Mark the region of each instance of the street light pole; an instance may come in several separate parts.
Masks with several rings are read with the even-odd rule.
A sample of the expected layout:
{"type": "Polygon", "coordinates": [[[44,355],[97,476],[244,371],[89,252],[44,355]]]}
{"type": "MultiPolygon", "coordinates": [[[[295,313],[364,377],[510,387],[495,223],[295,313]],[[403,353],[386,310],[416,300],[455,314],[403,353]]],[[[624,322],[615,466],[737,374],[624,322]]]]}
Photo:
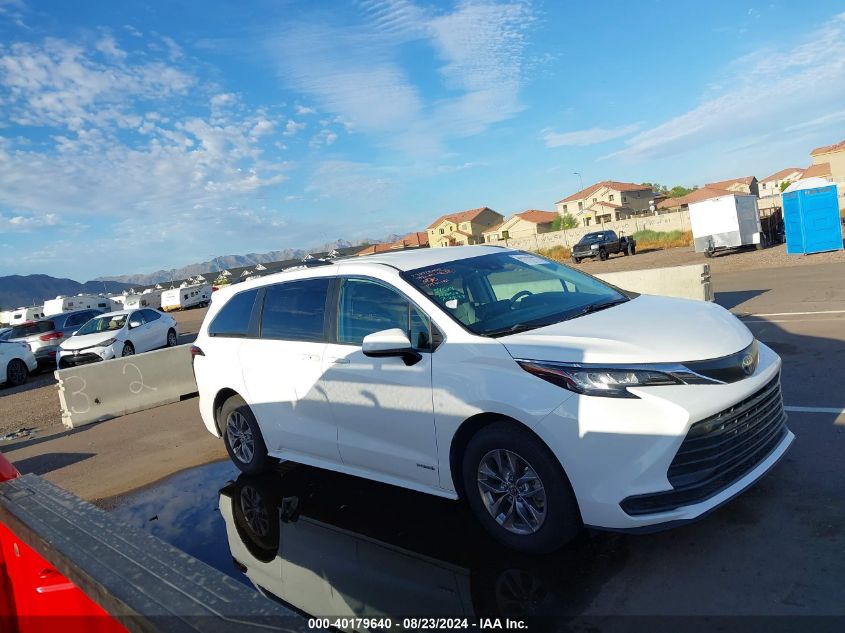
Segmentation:
{"type": "Polygon", "coordinates": [[[581,190],[583,190],[583,181],[582,176],[580,172],[573,172],[573,175],[577,175],[579,177],[580,189],[581,190]]]}

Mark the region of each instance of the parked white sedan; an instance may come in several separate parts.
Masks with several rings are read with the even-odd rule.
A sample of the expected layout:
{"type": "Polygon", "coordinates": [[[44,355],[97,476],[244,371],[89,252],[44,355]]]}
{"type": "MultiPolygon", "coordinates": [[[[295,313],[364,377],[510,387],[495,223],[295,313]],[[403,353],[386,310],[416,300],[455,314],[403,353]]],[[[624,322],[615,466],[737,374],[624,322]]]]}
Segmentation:
{"type": "Polygon", "coordinates": [[[151,309],[115,311],[97,316],[86,323],[69,338],[62,343],[57,354],[57,367],[62,368],[146,352],[157,348],[174,346],[178,343],[177,323],[173,317],[151,309]]]}
{"type": "Polygon", "coordinates": [[[26,382],[30,372],[36,371],[38,364],[28,345],[24,343],[0,341],[0,384],[6,384],[10,386],[17,386],[26,382]]]}

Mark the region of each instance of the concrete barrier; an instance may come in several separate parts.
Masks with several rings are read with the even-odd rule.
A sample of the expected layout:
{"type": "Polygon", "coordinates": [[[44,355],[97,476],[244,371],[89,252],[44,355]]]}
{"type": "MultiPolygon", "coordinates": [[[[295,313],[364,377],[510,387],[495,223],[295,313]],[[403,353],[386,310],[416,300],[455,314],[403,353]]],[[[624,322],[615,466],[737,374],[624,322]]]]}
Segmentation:
{"type": "Polygon", "coordinates": [[[196,392],[197,388],[192,369],[189,344],[56,371],[63,422],[66,427],[72,428],[179,401],[182,397],[196,392]]]}
{"type": "Polygon", "coordinates": [[[708,301],[713,301],[714,297],[710,277],[710,270],[709,263],[683,266],[599,274],[595,276],[622,289],[644,294],[660,295],[708,301]]]}

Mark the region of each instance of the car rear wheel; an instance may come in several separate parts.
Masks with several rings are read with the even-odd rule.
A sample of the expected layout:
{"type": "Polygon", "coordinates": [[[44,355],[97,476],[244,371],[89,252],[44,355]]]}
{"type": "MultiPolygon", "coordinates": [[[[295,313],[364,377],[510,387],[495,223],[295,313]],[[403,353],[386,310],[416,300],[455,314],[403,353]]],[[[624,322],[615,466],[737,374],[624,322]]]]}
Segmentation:
{"type": "Polygon", "coordinates": [[[232,396],[224,404],[220,411],[218,422],[220,426],[227,451],[234,464],[243,472],[247,474],[257,474],[271,470],[278,461],[269,456],[261,431],[250,408],[240,396],[232,396]]]}
{"type": "Polygon", "coordinates": [[[467,501],[480,523],[494,538],[513,549],[538,553],[553,551],[576,536],[581,526],[580,512],[569,482],[559,462],[536,437],[512,423],[503,421],[486,426],[469,441],[462,464],[462,477],[467,501]]]}
{"type": "Polygon", "coordinates": [[[10,386],[18,386],[25,383],[29,374],[28,369],[24,362],[19,359],[13,359],[8,363],[6,372],[7,382],[10,386]]]}
{"type": "Polygon", "coordinates": [[[130,356],[135,354],[135,350],[133,344],[130,342],[126,342],[123,347],[121,353],[122,357],[130,356]]]}
{"type": "Polygon", "coordinates": [[[604,261],[608,259],[608,255],[606,250],[604,249],[600,249],[598,254],[600,261],[604,261]]]}
{"type": "Polygon", "coordinates": [[[173,328],[170,328],[167,333],[166,346],[168,347],[172,347],[176,346],[178,342],[178,338],[176,332],[173,328]]]}
{"type": "Polygon", "coordinates": [[[634,244],[628,244],[626,252],[627,254],[632,256],[635,255],[636,251],[635,246],[634,244]]]}

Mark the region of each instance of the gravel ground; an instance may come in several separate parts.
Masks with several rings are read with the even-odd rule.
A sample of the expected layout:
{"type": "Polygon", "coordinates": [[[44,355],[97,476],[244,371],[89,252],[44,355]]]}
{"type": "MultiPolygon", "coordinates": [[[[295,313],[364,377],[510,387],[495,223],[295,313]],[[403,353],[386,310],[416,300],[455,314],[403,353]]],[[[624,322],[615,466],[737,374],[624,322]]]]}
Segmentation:
{"type": "Polygon", "coordinates": [[[845,251],[838,251],[805,255],[787,255],[785,243],[760,251],[753,249],[725,253],[709,259],[700,253],[695,253],[691,247],[674,248],[670,249],[638,252],[635,256],[614,255],[604,262],[596,260],[584,260],[579,266],[591,274],[706,263],[710,264],[712,273],[768,268],[776,268],[807,265],[845,262],[845,251]]]}
{"type": "MultiPolygon", "coordinates": [[[[34,429],[36,434],[40,431],[53,431],[62,428],[61,415],[56,383],[52,371],[43,370],[38,373],[31,375],[27,383],[15,388],[0,386],[0,436],[23,428],[34,429]]],[[[183,312],[172,313],[179,324],[180,342],[189,342],[193,340],[208,309],[196,309],[183,312]]],[[[0,439],[0,450],[6,443],[0,439]]]]}

